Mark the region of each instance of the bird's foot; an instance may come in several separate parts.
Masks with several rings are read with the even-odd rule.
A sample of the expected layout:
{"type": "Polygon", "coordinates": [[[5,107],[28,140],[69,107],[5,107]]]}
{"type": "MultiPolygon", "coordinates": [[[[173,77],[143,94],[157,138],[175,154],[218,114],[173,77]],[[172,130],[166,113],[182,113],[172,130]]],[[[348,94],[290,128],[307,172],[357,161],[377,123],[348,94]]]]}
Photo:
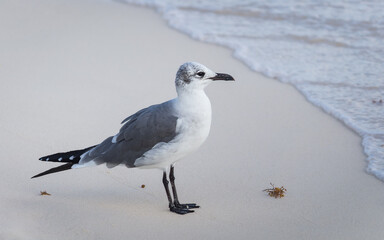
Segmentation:
{"type": "Polygon", "coordinates": [[[183,215],[188,213],[192,213],[195,211],[193,210],[189,210],[192,208],[199,208],[199,206],[193,203],[185,204],[175,203],[177,204],[173,204],[169,207],[171,212],[172,212],[183,215]]]}
{"type": "Polygon", "coordinates": [[[190,203],[186,204],[175,203],[175,206],[178,207],[188,209],[197,208],[201,207],[199,206],[198,205],[194,203],[190,203]]]}
{"type": "Polygon", "coordinates": [[[186,208],[177,207],[175,206],[171,206],[170,209],[170,211],[175,213],[183,215],[185,214],[195,212],[192,210],[190,210],[186,208]]]}

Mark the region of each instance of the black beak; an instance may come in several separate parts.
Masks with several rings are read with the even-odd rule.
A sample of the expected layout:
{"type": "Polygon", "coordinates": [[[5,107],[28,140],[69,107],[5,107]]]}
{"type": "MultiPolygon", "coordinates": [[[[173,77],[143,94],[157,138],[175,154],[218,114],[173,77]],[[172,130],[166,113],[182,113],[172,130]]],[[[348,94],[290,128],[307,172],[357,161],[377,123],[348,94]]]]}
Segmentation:
{"type": "Polygon", "coordinates": [[[231,75],[223,73],[217,73],[216,76],[209,78],[210,79],[214,81],[219,80],[230,81],[234,81],[234,79],[231,75]]]}

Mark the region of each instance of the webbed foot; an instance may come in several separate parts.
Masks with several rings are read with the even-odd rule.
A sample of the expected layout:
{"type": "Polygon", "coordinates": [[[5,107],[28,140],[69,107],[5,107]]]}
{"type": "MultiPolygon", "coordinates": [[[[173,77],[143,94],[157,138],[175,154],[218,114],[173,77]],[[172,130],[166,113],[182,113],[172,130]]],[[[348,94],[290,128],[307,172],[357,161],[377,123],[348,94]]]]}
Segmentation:
{"type": "Polygon", "coordinates": [[[195,208],[199,208],[199,206],[198,205],[194,203],[190,203],[186,204],[174,203],[176,204],[173,204],[169,207],[171,212],[172,212],[183,215],[188,213],[192,213],[195,211],[189,209],[195,208]]]}

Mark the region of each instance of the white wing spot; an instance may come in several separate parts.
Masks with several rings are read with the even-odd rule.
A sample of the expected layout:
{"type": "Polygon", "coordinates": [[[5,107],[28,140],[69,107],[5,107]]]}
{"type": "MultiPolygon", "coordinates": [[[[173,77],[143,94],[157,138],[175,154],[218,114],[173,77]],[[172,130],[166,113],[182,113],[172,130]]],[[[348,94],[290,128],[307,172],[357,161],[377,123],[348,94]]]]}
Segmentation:
{"type": "Polygon", "coordinates": [[[61,156],[58,160],[58,161],[62,161],[62,157],[61,156]]]}
{"type": "Polygon", "coordinates": [[[49,161],[49,158],[46,158],[46,161],[49,161]]]}
{"type": "Polygon", "coordinates": [[[72,156],[68,159],[72,160],[76,157],[74,156],[72,156]]]}
{"type": "Polygon", "coordinates": [[[176,127],[175,132],[178,133],[179,133],[181,128],[182,122],[183,122],[181,118],[178,118],[176,123],[176,127]]]}

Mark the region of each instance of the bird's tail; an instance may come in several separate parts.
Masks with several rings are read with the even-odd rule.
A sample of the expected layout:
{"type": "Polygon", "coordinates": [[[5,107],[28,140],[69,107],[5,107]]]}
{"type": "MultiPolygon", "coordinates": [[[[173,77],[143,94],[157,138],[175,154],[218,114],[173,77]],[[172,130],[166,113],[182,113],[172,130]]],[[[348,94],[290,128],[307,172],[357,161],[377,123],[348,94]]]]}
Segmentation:
{"type": "Polygon", "coordinates": [[[97,145],[90,147],[80,150],[70,151],[68,152],[58,153],[42,157],[38,160],[52,162],[60,162],[67,163],[58,167],[52,168],[46,171],[36,175],[31,178],[33,178],[40,177],[49,174],[53,173],[67,170],[71,169],[73,165],[79,163],[82,154],[83,154],[88,151],[97,146],[97,145]]]}

